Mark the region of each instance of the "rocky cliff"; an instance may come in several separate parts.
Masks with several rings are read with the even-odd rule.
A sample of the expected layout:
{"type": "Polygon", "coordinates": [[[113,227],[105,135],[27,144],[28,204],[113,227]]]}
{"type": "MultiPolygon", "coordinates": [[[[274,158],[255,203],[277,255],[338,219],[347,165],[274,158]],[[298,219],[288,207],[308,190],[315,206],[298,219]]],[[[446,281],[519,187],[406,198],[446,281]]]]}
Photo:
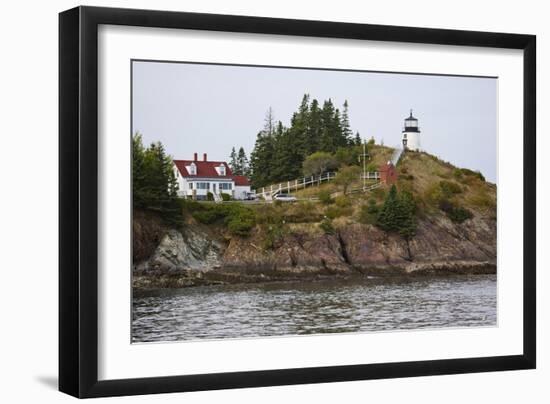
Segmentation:
{"type": "MultiPolygon", "coordinates": [[[[133,234],[134,256],[134,285],[138,287],[174,287],[224,282],[247,282],[327,277],[406,275],[470,273],[496,273],[496,186],[486,181],[480,173],[456,167],[426,153],[407,152],[399,161],[397,186],[398,192],[408,193],[415,202],[415,231],[408,241],[397,231],[383,231],[376,218],[391,193],[388,185],[369,192],[344,193],[336,184],[330,183],[297,191],[296,195],[304,201],[293,204],[207,204],[182,200],[183,222],[177,226],[168,226],[152,212],[134,212],[133,234]]],[[[373,162],[385,162],[393,150],[380,146],[373,146],[370,151],[373,162]]]]}
{"type": "Polygon", "coordinates": [[[374,226],[353,223],[337,226],[332,234],[302,229],[298,226],[279,240],[276,245],[269,249],[263,248],[265,236],[260,229],[255,229],[250,237],[226,237],[199,226],[188,226],[181,230],[168,229],[149,258],[137,262],[134,267],[135,287],[153,287],[188,286],[200,284],[246,282],[311,278],[338,276],[375,275],[379,276],[468,273],[494,273],[496,269],[496,222],[490,218],[479,216],[460,224],[453,223],[443,215],[419,218],[416,236],[407,244],[400,236],[387,234],[374,226]]]}

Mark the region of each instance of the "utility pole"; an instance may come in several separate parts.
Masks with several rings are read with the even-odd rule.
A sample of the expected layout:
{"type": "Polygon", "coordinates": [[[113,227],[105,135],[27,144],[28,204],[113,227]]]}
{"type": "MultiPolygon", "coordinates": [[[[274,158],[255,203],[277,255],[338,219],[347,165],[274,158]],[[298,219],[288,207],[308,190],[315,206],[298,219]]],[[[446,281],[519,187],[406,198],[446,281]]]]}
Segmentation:
{"type": "Polygon", "coordinates": [[[366,160],[368,156],[366,149],[366,142],[367,141],[363,140],[363,152],[361,155],[361,157],[363,161],[363,175],[362,173],[363,179],[363,191],[365,191],[366,187],[366,179],[367,175],[366,168],[366,160]]]}

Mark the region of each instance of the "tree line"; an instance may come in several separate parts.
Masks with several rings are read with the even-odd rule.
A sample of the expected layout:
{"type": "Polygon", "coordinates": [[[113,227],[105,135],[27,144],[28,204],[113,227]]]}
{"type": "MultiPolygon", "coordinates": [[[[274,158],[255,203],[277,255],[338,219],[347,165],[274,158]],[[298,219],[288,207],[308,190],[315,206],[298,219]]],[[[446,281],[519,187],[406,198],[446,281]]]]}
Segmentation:
{"type": "Polygon", "coordinates": [[[154,142],[148,147],[144,147],[141,134],[137,133],[132,136],[132,175],[133,209],[146,209],[159,212],[164,219],[171,223],[177,223],[181,216],[181,211],[177,196],[178,186],[173,167],[173,162],[169,155],[166,154],[164,147],[161,142],[154,142]]]}
{"type": "MultiPolygon", "coordinates": [[[[361,138],[358,132],[354,136],[349,123],[349,106],[347,101],[344,102],[342,112],[334,105],[331,99],[325,100],[321,106],[317,99],[310,100],[309,94],[305,94],[296,112],[293,113],[289,127],[284,126],[280,120],[276,121],[271,107],[267,112],[263,129],[257,135],[255,145],[248,163],[243,149],[244,160],[240,160],[241,150],[236,154],[234,148],[231,155],[232,169],[250,176],[253,188],[258,188],[263,186],[282,181],[292,180],[303,175],[303,164],[307,157],[319,152],[334,155],[340,150],[361,144],[361,138]],[[247,165],[242,165],[241,161],[246,161],[247,165]]],[[[351,163],[356,164],[355,158],[351,163]]]]}

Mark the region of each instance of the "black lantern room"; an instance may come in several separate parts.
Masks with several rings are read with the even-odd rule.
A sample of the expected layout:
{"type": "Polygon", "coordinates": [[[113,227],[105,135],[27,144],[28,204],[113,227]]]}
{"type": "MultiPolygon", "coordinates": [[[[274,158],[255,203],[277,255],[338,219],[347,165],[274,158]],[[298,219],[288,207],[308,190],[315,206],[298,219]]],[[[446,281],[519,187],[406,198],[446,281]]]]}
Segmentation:
{"type": "Polygon", "coordinates": [[[412,108],[410,111],[410,116],[405,119],[405,124],[403,132],[419,132],[418,121],[419,120],[412,116],[412,108]]]}

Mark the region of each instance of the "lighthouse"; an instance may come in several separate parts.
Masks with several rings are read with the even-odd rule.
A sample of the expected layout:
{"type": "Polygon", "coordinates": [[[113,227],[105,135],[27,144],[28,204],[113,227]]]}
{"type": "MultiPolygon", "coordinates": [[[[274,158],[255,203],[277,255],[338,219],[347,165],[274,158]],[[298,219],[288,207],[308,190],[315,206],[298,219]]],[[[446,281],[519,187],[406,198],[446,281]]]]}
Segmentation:
{"type": "Polygon", "coordinates": [[[405,119],[404,123],[404,127],[402,133],[402,139],[403,149],[405,150],[420,151],[420,132],[418,124],[418,120],[412,114],[412,108],[410,111],[410,116],[405,119]]]}

